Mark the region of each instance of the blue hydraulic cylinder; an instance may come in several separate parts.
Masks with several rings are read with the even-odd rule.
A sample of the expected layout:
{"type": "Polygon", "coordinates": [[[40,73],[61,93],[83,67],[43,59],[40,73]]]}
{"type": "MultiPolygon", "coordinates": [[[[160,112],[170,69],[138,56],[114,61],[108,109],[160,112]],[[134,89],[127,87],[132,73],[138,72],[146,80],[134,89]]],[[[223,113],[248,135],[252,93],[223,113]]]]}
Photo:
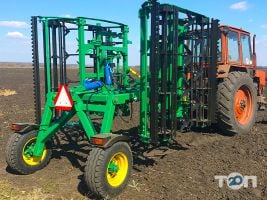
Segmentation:
{"type": "Polygon", "coordinates": [[[103,87],[104,84],[100,81],[87,79],[85,80],[84,81],[84,87],[88,90],[97,89],[103,87]]]}
{"type": "Polygon", "coordinates": [[[112,86],[112,68],[109,64],[108,61],[106,65],[104,68],[105,80],[105,84],[110,86],[111,84],[112,86]]]}

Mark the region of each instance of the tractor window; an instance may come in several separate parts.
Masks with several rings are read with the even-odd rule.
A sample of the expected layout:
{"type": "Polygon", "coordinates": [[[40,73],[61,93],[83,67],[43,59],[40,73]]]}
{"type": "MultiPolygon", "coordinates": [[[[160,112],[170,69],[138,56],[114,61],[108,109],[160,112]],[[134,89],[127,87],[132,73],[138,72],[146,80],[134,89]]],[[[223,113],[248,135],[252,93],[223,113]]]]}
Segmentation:
{"type": "Polygon", "coordinates": [[[229,31],[228,36],[228,58],[229,62],[239,62],[240,60],[239,50],[238,39],[238,34],[237,32],[229,31]]]}
{"type": "Polygon", "coordinates": [[[243,64],[246,65],[250,65],[252,64],[252,60],[251,51],[250,39],[248,35],[241,34],[242,50],[243,64]]]}

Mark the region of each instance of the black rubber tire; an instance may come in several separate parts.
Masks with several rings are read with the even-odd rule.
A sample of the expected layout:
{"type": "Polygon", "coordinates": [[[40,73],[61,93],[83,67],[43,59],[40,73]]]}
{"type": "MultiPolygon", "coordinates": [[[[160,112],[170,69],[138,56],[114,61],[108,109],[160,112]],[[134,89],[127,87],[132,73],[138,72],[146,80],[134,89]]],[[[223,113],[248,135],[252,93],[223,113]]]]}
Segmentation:
{"type": "Polygon", "coordinates": [[[235,71],[230,73],[228,77],[222,82],[218,85],[217,98],[217,126],[224,134],[229,135],[240,134],[244,134],[250,132],[255,123],[257,111],[257,102],[256,89],[252,79],[248,73],[235,71]],[[234,107],[235,95],[238,90],[241,86],[246,86],[249,90],[251,94],[252,98],[252,113],[250,118],[247,124],[240,124],[237,119],[235,115],[234,107]]]}
{"type": "Polygon", "coordinates": [[[32,166],[27,164],[23,159],[22,154],[23,149],[25,145],[28,142],[32,139],[37,137],[37,132],[35,131],[31,131],[29,132],[24,134],[14,133],[11,134],[6,146],[5,157],[6,157],[6,161],[9,167],[18,173],[24,175],[31,174],[43,168],[49,163],[51,156],[52,152],[51,147],[51,143],[47,141],[46,148],[46,155],[42,162],[41,162],[37,165],[32,166]]]}
{"type": "Polygon", "coordinates": [[[87,159],[84,175],[84,179],[87,186],[92,195],[96,196],[98,198],[107,198],[117,196],[126,187],[128,182],[131,175],[132,169],[133,159],[131,150],[129,146],[126,142],[117,142],[109,148],[104,150],[96,147],[91,150],[87,159]],[[125,154],[128,160],[128,171],[126,176],[123,182],[117,187],[112,187],[108,182],[106,174],[110,159],[117,153],[121,152],[125,154]]]}

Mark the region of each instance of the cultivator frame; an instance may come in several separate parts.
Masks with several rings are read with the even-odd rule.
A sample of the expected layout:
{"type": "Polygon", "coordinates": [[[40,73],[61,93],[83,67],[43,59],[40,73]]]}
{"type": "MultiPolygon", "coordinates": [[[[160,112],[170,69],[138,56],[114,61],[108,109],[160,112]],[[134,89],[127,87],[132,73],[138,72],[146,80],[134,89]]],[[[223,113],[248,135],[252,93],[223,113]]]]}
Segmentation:
{"type": "Polygon", "coordinates": [[[135,87],[130,87],[128,73],[133,70],[128,67],[128,27],[120,23],[97,19],[80,17],[76,18],[32,17],[33,60],[36,121],[40,126],[38,137],[34,150],[34,156],[40,156],[43,150],[45,142],[62,126],[76,114],[89,140],[93,136],[97,134],[90,118],[86,113],[103,113],[103,119],[100,134],[110,133],[116,106],[121,105],[128,110],[126,104],[135,100],[140,100],[140,119],[139,134],[142,142],[157,145],[171,141],[177,130],[183,131],[195,127],[205,127],[214,122],[216,109],[211,102],[215,98],[216,90],[217,42],[219,38],[219,27],[218,20],[211,20],[206,16],[175,6],[167,4],[161,4],[155,0],[145,2],[139,12],[141,24],[141,55],[140,80],[135,81],[135,87]],[[78,85],[69,88],[74,104],[72,111],[56,111],[54,102],[59,86],[72,84],[67,79],[67,59],[71,56],[79,56],[79,78],[78,85]],[[39,67],[38,20],[42,23],[43,35],[43,53],[45,77],[45,88],[46,102],[41,121],[41,100],[39,67]],[[73,54],[68,53],[66,49],[66,37],[72,31],[77,31],[77,53],[73,54]],[[105,65],[115,67],[112,84],[105,83],[105,65]],[[88,78],[99,81],[102,87],[89,90],[85,89],[85,82],[88,78]],[[93,67],[89,67],[85,57],[93,58],[93,67]],[[85,39],[90,32],[91,36],[89,40],[85,39]],[[71,24],[71,29],[66,25],[71,24]],[[100,22],[106,24],[103,27],[100,22]],[[214,109],[208,109],[210,105],[214,109]],[[94,23],[90,25],[89,21],[94,23]]]}
{"type": "Polygon", "coordinates": [[[131,88],[128,82],[128,74],[131,70],[128,66],[128,27],[124,24],[89,18],[78,18],[32,17],[34,75],[36,118],[36,123],[40,125],[40,134],[42,138],[37,140],[35,155],[41,155],[43,145],[47,139],[59,129],[64,123],[77,114],[89,140],[96,132],[89,117],[85,114],[85,110],[92,112],[104,112],[100,133],[110,133],[113,118],[116,105],[123,105],[134,100],[140,100],[140,139],[145,143],[159,144],[169,142],[178,130],[184,131],[192,126],[203,127],[211,124],[214,119],[214,109],[210,111],[208,102],[215,97],[217,52],[213,50],[216,49],[219,36],[218,20],[212,20],[202,15],[169,4],[161,4],[156,1],[149,1],[144,4],[139,12],[141,23],[141,55],[140,78],[140,93],[137,87],[131,88]],[[67,112],[55,111],[53,102],[60,85],[68,85],[66,65],[66,60],[71,56],[79,56],[79,85],[69,89],[75,103],[73,111],[67,112]],[[42,121],[40,123],[41,108],[40,95],[37,24],[38,19],[42,22],[44,54],[46,103],[42,121]],[[89,78],[104,82],[105,77],[104,70],[105,62],[112,62],[117,58],[117,66],[115,74],[116,83],[103,87],[99,90],[85,90],[84,81],[89,78]],[[78,54],[69,54],[66,50],[66,37],[70,31],[77,31],[78,43],[78,54]],[[93,58],[93,66],[90,72],[86,72],[87,67],[86,56],[93,58]],[[114,24],[105,27],[98,24],[94,25],[86,23],[88,20],[114,24]],[[85,41],[86,32],[92,32],[92,40],[85,41]],[[148,24],[150,19],[151,32],[149,37],[148,24]],[[76,28],[68,28],[66,24],[77,26],[76,28]],[[112,32],[111,29],[119,29],[120,33],[112,32]],[[122,41],[113,41],[113,37],[122,41]],[[122,57],[122,68],[119,66],[122,57]],[[51,120],[54,124],[51,127],[51,120]],[[106,104],[106,107],[100,104],[106,104]]]}

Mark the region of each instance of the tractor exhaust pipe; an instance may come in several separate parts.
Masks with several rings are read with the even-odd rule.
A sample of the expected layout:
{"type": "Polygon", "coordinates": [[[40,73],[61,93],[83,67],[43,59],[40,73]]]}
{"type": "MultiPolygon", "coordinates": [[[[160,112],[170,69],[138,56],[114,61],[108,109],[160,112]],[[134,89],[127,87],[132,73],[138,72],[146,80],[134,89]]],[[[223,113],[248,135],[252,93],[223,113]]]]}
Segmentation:
{"type": "Polygon", "coordinates": [[[253,38],[253,53],[252,51],[253,55],[252,56],[254,57],[252,58],[253,60],[253,64],[256,68],[257,63],[256,48],[256,35],[254,35],[253,38]]]}

